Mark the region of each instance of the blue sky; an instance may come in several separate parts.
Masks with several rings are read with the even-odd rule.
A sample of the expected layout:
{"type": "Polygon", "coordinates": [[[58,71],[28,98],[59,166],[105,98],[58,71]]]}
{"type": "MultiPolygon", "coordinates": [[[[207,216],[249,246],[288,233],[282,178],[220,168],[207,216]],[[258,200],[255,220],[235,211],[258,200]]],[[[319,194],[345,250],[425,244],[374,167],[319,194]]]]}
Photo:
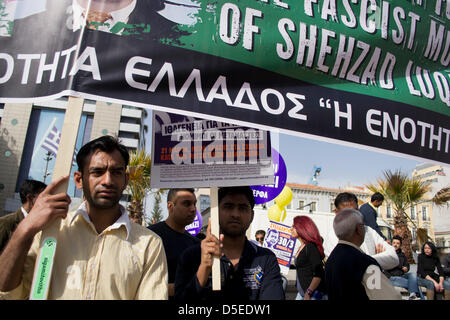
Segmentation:
{"type": "Polygon", "coordinates": [[[363,186],[368,183],[375,182],[377,178],[383,177],[383,171],[390,169],[400,169],[404,172],[410,174],[415,167],[422,162],[404,157],[400,157],[382,153],[345,146],[309,139],[302,138],[290,135],[279,134],[279,150],[287,166],[288,178],[288,182],[294,183],[307,184],[313,173],[314,165],[322,168],[318,181],[318,185],[333,188],[344,187],[348,185],[357,186],[363,186]]]}

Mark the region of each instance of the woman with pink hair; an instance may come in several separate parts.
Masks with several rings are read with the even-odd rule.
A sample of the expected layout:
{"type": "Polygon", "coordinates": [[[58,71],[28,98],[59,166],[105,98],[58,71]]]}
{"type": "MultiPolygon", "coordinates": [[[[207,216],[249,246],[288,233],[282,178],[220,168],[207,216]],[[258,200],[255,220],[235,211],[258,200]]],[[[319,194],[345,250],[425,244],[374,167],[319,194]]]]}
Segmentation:
{"type": "Polygon", "coordinates": [[[296,216],[293,221],[293,225],[291,229],[292,236],[299,240],[300,246],[296,254],[296,258],[295,262],[297,273],[297,288],[299,292],[296,299],[299,300],[310,300],[312,299],[321,300],[328,299],[325,293],[324,270],[323,260],[325,256],[322,244],[323,239],[320,235],[319,231],[312,219],[306,216],[296,216]]]}

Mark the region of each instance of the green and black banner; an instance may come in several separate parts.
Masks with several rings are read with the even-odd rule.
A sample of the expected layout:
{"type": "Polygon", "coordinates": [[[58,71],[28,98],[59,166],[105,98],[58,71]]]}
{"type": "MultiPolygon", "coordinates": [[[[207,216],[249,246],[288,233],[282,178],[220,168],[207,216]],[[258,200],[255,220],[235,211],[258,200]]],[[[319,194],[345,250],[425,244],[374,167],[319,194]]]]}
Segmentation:
{"type": "Polygon", "coordinates": [[[449,27],[450,3],[443,0],[237,0],[221,1],[179,0],[81,0],[33,1],[36,9],[25,14],[20,1],[0,1],[0,102],[7,103],[47,100],[65,95],[72,95],[222,121],[371,149],[450,164],[450,32],[449,27]],[[87,21],[89,11],[106,16],[106,20],[87,21]]]}

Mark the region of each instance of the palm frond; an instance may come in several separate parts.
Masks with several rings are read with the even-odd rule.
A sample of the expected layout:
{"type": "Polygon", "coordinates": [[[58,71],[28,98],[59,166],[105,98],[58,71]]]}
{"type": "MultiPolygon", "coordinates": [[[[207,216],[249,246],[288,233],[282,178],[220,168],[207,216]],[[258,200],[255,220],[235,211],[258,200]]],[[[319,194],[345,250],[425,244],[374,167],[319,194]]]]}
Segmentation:
{"type": "Polygon", "coordinates": [[[450,186],[448,186],[443,188],[436,193],[432,199],[432,202],[439,206],[448,205],[449,205],[450,201],[450,186]]]}

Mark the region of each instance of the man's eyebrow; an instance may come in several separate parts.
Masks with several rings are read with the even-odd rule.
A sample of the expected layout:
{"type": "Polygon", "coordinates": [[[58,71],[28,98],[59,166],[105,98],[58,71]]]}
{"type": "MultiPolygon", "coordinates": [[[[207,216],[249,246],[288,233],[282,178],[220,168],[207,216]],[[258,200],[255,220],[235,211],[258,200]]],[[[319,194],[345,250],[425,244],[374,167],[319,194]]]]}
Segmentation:
{"type": "MultiPolygon", "coordinates": [[[[109,167],[107,166],[93,166],[88,168],[90,169],[88,170],[105,170],[109,167]]],[[[112,170],[126,170],[126,167],[124,166],[114,166],[109,168],[112,170]]]]}

